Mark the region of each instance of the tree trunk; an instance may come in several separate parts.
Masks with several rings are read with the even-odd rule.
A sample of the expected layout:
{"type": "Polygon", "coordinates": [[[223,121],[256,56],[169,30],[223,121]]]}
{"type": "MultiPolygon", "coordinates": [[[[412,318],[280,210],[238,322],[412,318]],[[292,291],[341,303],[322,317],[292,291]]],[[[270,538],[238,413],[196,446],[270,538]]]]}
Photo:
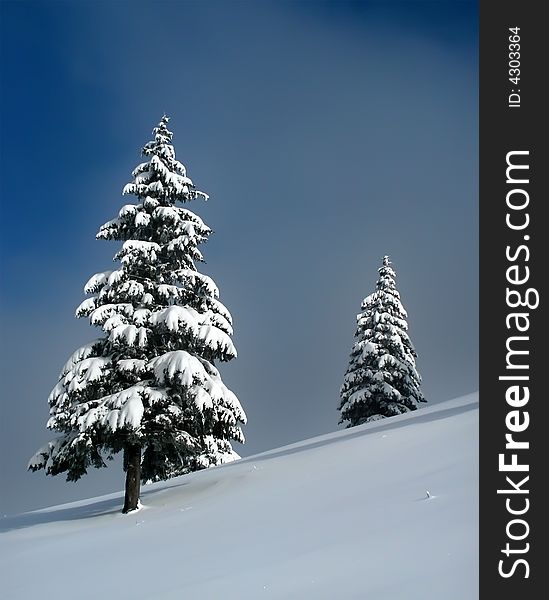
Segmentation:
{"type": "Polygon", "coordinates": [[[124,450],[124,463],[126,467],[125,499],[123,513],[127,513],[138,508],[140,488],[141,454],[141,446],[138,444],[128,444],[124,450]]]}

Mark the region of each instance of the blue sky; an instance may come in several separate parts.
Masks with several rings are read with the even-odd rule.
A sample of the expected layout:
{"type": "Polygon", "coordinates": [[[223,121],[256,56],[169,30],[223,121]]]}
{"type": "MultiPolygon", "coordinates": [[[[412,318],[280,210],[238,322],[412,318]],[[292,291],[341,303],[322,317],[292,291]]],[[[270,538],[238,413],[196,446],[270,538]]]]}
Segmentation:
{"type": "Polygon", "coordinates": [[[211,201],[190,206],[217,232],[203,249],[207,263],[201,270],[214,277],[234,318],[238,359],[222,367],[222,375],[248,412],[247,444],[238,450],[245,455],[336,429],[338,393],[353,339],[355,319],[362,298],[373,290],[381,257],[389,253],[394,263],[429,402],[445,400],[477,389],[478,369],[478,57],[477,2],[438,1],[434,2],[205,2],[1,2],[1,49],[0,284],[2,355],[1,511],[14,512],[121,488],[123,478],[118,466],[91,474],[76,485],[24,471],[28,457],[50,437],[45,427],[48,394],[66,357],[97,334],[86,322],[72,318],[89,275],[109,268],[117,244],[95,241],[95,232],[125,203],[120,194],[152,129],[164,112],[170,115],[176,151],[198,187],[211,195],[211,201]]]}

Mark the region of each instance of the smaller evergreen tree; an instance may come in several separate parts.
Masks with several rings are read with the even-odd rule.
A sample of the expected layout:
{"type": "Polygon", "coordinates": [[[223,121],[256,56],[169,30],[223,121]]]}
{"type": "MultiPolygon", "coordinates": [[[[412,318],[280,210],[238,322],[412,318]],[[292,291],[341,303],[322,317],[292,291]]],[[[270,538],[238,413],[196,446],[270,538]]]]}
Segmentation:
{"type": "Polygon", "coordinates": [[[341,414],[340,424],[346,422],[348,427],[417,409],[418,404],[426,401],[420,389],[421,378],[416,368],[415,360],[417,355],[408,334],[407,314],[402,304],[395,283],[396,276],[388,256],[384,256],[375,292],[364,299],[361,306],[362,312],[357,315],[357,329],[348,367],[341,388],[339,410],[341,414]]]}

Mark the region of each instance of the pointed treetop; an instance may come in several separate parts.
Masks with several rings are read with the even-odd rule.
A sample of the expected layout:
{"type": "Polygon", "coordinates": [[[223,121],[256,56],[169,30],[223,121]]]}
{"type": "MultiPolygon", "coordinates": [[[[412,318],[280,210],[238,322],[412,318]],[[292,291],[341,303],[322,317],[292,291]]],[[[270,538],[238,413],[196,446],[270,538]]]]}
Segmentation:
{"type": "Polygon", "coordinates": [[[385,255],[382,260],[382,266],[378,270],[380,276],[376,284],[377,290],[386,290],[388,289],[395,290],[396,286],[395,279],[396,281],[396,274],[392,267],[392,264],[390,260],[388,255],[385,255]]]}
{"type": "MultiPolygon", "coordinates": [[[[152,132],[155,137],[156,144],[169,144],[173,138],[173,134],[167,127],[170,118],[165,114],[164,114],[157,126],[153,128],[152,132]]],[[[144,151],[144,155],[149,153],[144,151]]],[[[151,142],[148,143],[151,144],[151,142]]]]}
{"type": "Polygon", "coordinates": [[[185,202],[197,198],[208,199],[208,195],[196,189],[192,181],[187,175],[185,166],[177,160],[175,150],[172,144],[173,133],[166,127],[170,117],[164,114],[159,123],[153,130],[154,139],[145,144],[141,152],[148,160],[138,165],[132,173],[133,181],[124,187],[123,194],[132,194],[141,199],[149,199],[149,202],[157,203],[163,206],[173,206],[175,202],[185,202]]]}

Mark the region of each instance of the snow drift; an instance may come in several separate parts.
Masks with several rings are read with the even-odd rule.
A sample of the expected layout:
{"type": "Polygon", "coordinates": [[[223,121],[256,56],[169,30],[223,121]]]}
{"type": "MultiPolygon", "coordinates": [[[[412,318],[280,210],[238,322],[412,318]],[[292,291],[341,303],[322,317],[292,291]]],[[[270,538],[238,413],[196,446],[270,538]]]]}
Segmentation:
{"type": "Polygon", "coordinates": [[[478,596],[478,395],[474,394],[406,414],[315,438],[214,468],[142,488],[142,510],[122,516],[120,493],[1,519],[1,597],[8,599],[141,599],[242,600],[273,599],[472,600],[478,596]]]}

